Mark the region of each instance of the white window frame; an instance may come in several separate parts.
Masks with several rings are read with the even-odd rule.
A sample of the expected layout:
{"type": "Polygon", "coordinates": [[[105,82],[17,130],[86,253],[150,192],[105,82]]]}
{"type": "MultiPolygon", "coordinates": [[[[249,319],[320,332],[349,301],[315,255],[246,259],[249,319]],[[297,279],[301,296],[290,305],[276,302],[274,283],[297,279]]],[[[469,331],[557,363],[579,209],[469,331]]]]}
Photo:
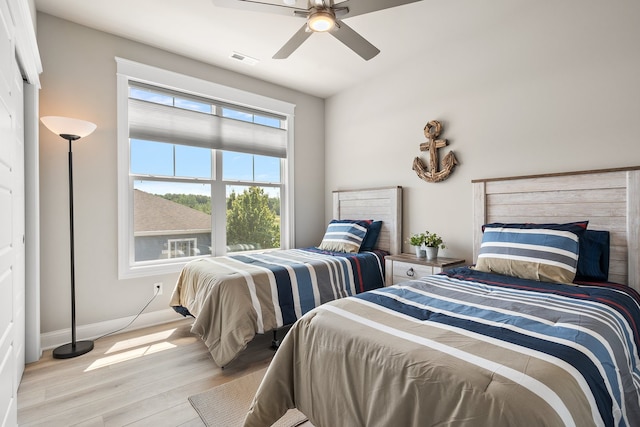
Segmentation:
{"type": "MultiPolygon", "coordinates": [[[[233,104],[285,116],[287,121],[287,156],[282,163],[283,190],[281,194],[281,238],[281,248],[286,249],[293,247],[294,237],[294,211],[293,207],[294,181],[293,165],[294,153],[294,104],[222,85],[193,77],[117,57],[117,130],[118,228],[118,279],[124,279],[179,272],[190,259],[180,258],[173,258],[154,263],[135,262],[133,206],[133,186],[129,173],[130,167],[128,111],[129,81],[131,80],[233,104]]],[[[215,229],[212,219],[212,242],[224,242],[226,238],[226,230],[215,229]]],[[[213,215],[224,216],[226,203],[214,203],[213,215]]],[[[226,185],[220,179],[211,185],[226,185]]],[[[217,163],[216,169],[222,165],[217,163]]]]}

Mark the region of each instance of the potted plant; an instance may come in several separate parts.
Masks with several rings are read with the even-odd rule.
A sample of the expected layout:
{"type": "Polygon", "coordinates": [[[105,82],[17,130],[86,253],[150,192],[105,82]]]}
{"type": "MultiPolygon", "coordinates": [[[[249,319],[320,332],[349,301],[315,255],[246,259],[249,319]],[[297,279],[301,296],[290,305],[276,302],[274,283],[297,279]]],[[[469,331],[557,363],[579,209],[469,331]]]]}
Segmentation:
{"type": "Polygon", "coordinates": [[[428,259],[433,259],[437,258],[438,249],[444,249],[445,245],[441,237],[435,233],[431,233],[427,231],[423,233],[424,239],[424,244],[426,248],[426,255],[428,259]]]}
{"type": "Polygon", "coordinates": [[[416,234],[412,234],[409,238],[408,241],[411,245],[415,247],[416,255],[418,257],[423,257],[425,256],[425,252],[422,248],[423,245],[425,240],[425,234],[423,233],[414,233],[416,234]]]}

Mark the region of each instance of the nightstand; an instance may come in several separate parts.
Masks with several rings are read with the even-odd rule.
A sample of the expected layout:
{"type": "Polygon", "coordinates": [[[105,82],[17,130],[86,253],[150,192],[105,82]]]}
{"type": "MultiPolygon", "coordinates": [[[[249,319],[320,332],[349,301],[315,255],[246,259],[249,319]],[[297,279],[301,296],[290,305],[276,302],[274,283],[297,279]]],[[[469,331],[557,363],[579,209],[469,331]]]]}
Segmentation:
{"type": "Polygon", "coordinates": [[[389,286],[402,281],[410,280],[425,276],[439,273],[446,270],[464,265],[465,259],[439,257],[435,259],[429,260],[425,258],[419,258],[412,254],[404,253],[397,255],[390,255],[385,257],[385,285],[389,286]]]}

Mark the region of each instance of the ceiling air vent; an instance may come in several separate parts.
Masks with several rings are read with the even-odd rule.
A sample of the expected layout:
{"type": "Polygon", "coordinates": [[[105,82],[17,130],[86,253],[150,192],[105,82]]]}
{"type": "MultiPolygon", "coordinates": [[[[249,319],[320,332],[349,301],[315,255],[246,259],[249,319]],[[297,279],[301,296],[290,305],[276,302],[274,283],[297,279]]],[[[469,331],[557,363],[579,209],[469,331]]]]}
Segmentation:
{"type": "Polygon", "coordinates": [[[252,66],[256,65],[259,61],[259,60],[237,52],[232,52],[230,56],[233,59],[241,62],[247,65],[251,65],[252,66]]]}

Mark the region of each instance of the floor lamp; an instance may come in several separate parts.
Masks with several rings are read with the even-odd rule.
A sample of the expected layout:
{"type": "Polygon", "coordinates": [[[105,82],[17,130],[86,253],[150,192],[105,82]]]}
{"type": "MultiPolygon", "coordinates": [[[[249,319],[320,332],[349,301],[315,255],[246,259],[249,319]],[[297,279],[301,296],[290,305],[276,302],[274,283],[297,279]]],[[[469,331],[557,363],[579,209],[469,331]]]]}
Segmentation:
{"type": "Polygon", "coordinates": [[[90,134],[96,129],[96,125],[92,123],[82,120],[70,118],[53,116],[41,117],[42,123],[52,132],[67,140],[69,148],[68,157],[69,187],[70,242],[71,302],[71,324],[72,342],[53,349],[53,358],[64,359],[76,357],[86,353],[92,350],[94,346],[93,341],[76,341],[75,295],[74,241],[73,176],[72,149],[72,142],[90,134]]]}

